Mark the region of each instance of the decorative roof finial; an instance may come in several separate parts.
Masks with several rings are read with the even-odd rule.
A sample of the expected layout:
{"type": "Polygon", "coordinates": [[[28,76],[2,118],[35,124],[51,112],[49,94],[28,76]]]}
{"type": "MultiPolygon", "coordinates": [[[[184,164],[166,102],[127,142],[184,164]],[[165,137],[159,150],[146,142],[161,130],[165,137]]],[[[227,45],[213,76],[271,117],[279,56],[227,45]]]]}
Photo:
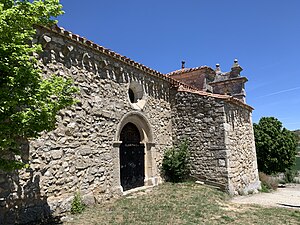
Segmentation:
{"type": "Polygon", "coordinates": [[[236,59],[235,58],[234,62],[233,66],[232,66],[230,74],[230,78],[232,78],[240,76],[240,72],[243,70],[239,64],[238,65],[238,60],[236,59]]]}
{"type": "Polygon", "coordinates": [[[234,59],[234,62],[233,67],[239,67],[238,60],[239,59],[234,59]]]}
{"type": "Polygon", "coordinates": [[[181,67],[183,70],[185,67],[185,61],[182,61],[181,64],[182,64],[181,67]]]}

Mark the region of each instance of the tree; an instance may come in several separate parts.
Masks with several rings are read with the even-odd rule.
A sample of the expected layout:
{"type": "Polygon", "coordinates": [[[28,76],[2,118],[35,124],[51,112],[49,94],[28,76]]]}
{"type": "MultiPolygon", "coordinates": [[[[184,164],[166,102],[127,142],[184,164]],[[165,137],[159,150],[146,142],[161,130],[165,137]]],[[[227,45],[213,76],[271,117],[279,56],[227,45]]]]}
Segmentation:
{"type": "Polygon", "coordinates": [[[295,137],[293,133],[285,128],[283,128],[282,123],[277,119],[273,117],[262,117],[258,124],[254,124],[254,131],[256,148],[258,167],[259,171],[269,174],[280,172],[285,172],[286,169],[290,169],[294,165],[296,152],[297,142],[295,137]]]}
{"type": "Polygon", "coordinates": [[[36,0],[32,1],[26,0],[0,0],[0,169],[7,171],[24,167],[24,163],[17,156],[21,154],[21,147],[25,140],[38,137],[42,131],[49,131],[55,129],[56,117],[58,111],[76,102],[72,95],[78,91],[72,84],[72,80],[53,75],[47,78],[43,77],[41,71],[38,67],[38,61],[37,56],[42,50],[41,45],[32,42],[34,36],[36,32],[34,25],[50,26],[57,22],[51,19],[58,16],[63,13],[59,0],[36,0]]]}

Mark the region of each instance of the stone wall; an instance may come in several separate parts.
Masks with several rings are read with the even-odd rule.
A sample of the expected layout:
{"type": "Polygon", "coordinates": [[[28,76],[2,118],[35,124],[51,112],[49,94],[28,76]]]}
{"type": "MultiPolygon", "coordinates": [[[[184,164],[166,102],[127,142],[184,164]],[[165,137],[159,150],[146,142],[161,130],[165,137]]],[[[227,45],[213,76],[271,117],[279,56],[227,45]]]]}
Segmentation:
{"type": "Polygon", "coordinates": [[[173,102],[174,106],[173,116],[174,126],[174,140],[180,141],[187,137],[189,143],[189,147],[191,154],[190,161],[193,175],[202,179],[219,184],[225,188],[231,195],[246,194],[256,192],[260,187],[258,175],[255,147],[253,130],[251,118],[251,109],[218,98],[219,96],[200,94],[202,93],[177,92],[173,102]]]}
{"type": "Polygon", "coordinates": [[[60,112],[56,129],[48,134],[43,134],[41,138],[30,143],[29,156],[30,169],[24,170],[17,174],[11,175],[7,174],[0,177],[0,190],[1,224],[8,224],[12,221],[22,223],[32,221],[51,213],[55,215],[64,213],[70,210],[71,202],[75,192],[80,192],[85,202],[89,204],[106,200],[121,194],[119,171],[119,135],[125,122],[133,122],[141,131],[146,148],[146,180],[147,184],[155,185],[161,181],[159,167],[164,149],[172,145],[171,107],[169,101],[170,83],[131,66],[103,53],[79,44],[65,36],[51,32],[39,28],[36,41],[43,43],[44,51],[40,56],[40,67],[45,75],[57,74],[64,77],[71,77],[79,88],[80,92],[77,97],[79,101],[77,105],[60,112]],[[132,83],[143,88],[143,96],[138,103],[131,103],[128,94],[129,87],[132,83]]]}
{"type": "Polygon", "coordinates": [[[228,163],[229,185],[229,192],[236,195],[239,194],[246,194],[256,192],[260,187],[257,164],[255,146],[254,136],[252,122],[251,118],[252,118],[250,111],[232,104],[225,104],[226,121],[224,125],[225,127],[225,132],[226,136],[225,143],[228,150],[228,163]]]}
{"type": "MultiPolygon", "coordinates": [[[[225,94],[233,96],[233,97],[238,99],[245,103],[246,102],[245,97],[246,97],[245,86],[244,88],[246,81],[247,83],[247,78],[245,77],[235,77],[237,78],[232,78],[220,81],[217,81],[209,83],[213,88],[213,93],[218,94],[225,94]]],[[[220,75],[216,77],[218,78],[222,75],[220,75]]]]}
{"type": "Polygon", "coordinates": [[[179,141],[187,138],[189,142],[189,147],[191,154],[190,160],[192,167],[191,173],[209,180],[223,185],[227,185],[228,179],[228,173],[226,165],[227,157],[227,153],[225,144],[224,121],[225,115],[224,108],[224,104],[221,100],[208,96],[202,96],[196,93],[182,92],[178,92],[175,97],[173,114],[174,128],[174,139],[179,141]]]}

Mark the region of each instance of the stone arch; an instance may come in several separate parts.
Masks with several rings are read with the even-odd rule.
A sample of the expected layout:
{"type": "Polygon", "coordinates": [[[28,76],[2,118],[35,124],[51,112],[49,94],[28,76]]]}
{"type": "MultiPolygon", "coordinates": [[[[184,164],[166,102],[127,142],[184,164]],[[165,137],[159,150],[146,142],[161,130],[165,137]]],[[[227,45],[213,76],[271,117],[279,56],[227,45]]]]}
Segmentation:
{"type": "Polygon", "coordinates": [[[119,151],[122,144],[121,137],[121,133],[123,129],[126,125],[130,123],[135,125],[138,130],[140,134],[140,143],[145,146],[144,165],[145,174],[144,185],[147,186],[157,185],[160,179],[159,178],[158,171],[156,163],[156,156],[155,145],[153,141],[153,135],[151,126],[146,117],[140,112],[130,112],[123,116],[119,123],[117,127],[117,131],[115,135],[113,153],[114,157],[115,171],[114,171],[116,183],[120,188],[123,191],[120,180],[121,179],[120,174],[120,155],[119,151]]]}
{"type": "Polygon", "coordinates": [[[123,128],[127,123],[132,123],[139,129],[141,137],[141,142],[144,143],[152,143],[153,141],[153,135],[152,130],[150,124],[145,116],[140,112],[131,112],[123,116],[123,117],[118,125],[117,130],[116,136],[115,137],[115,141],[120,141],[120,135],[123,128]]]}

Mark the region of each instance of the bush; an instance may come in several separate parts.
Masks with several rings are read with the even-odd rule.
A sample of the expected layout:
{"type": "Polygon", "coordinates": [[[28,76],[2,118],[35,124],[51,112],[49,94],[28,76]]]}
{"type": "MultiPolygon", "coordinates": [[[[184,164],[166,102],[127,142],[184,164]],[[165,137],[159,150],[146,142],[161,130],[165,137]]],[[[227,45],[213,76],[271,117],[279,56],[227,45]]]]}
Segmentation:
{"type": "Polygon", "coordinates": [[[259,171],[263,172],[270,175],[274,173],[283,172],[288,168],[290,168],[294,165],[295,161],[297,142],[294,134],[290,131],[284,128],[283,127],[280,121],[273,117],[262,117],[258,124],[254,124],[254,130],[257,159],[258,167],[259,171]]]}
{"type": "Polygon", "coordinates": [[[164,156],[162,164],[162,169],[166,180],[172,182],[179,182],[184,180],[188,176],[190,172],[189,165],[189,157],[188,144],[187,140],[185,140],[180,143],[178,147],[173,147],[169,149],[166,150],[164,156]]]}
{"type": "Polygon", "coordinates": [[[284,179],[286,183],[290,183],[294,182],[294,179],[297,175],[297,171],[292,169],[287,169],[284,174],[284,179]]]}
{"type": "Polygon", "coordinates": [[[81,196],[79,192],[76,192],[74,196],[73,200],[71,204],[71,213],[74,214],[79,214],[83,212],[85,208],[85,205],[82,200],[81,196]]]}
{"type": "Polygon", "coordinates": [[[278,180],[269,176],[262,172],[259,172],[259,178],[261,182],[261,191],[264,192],[269,192],[273,190],[276,190],[278,186],[278,180]]]}

